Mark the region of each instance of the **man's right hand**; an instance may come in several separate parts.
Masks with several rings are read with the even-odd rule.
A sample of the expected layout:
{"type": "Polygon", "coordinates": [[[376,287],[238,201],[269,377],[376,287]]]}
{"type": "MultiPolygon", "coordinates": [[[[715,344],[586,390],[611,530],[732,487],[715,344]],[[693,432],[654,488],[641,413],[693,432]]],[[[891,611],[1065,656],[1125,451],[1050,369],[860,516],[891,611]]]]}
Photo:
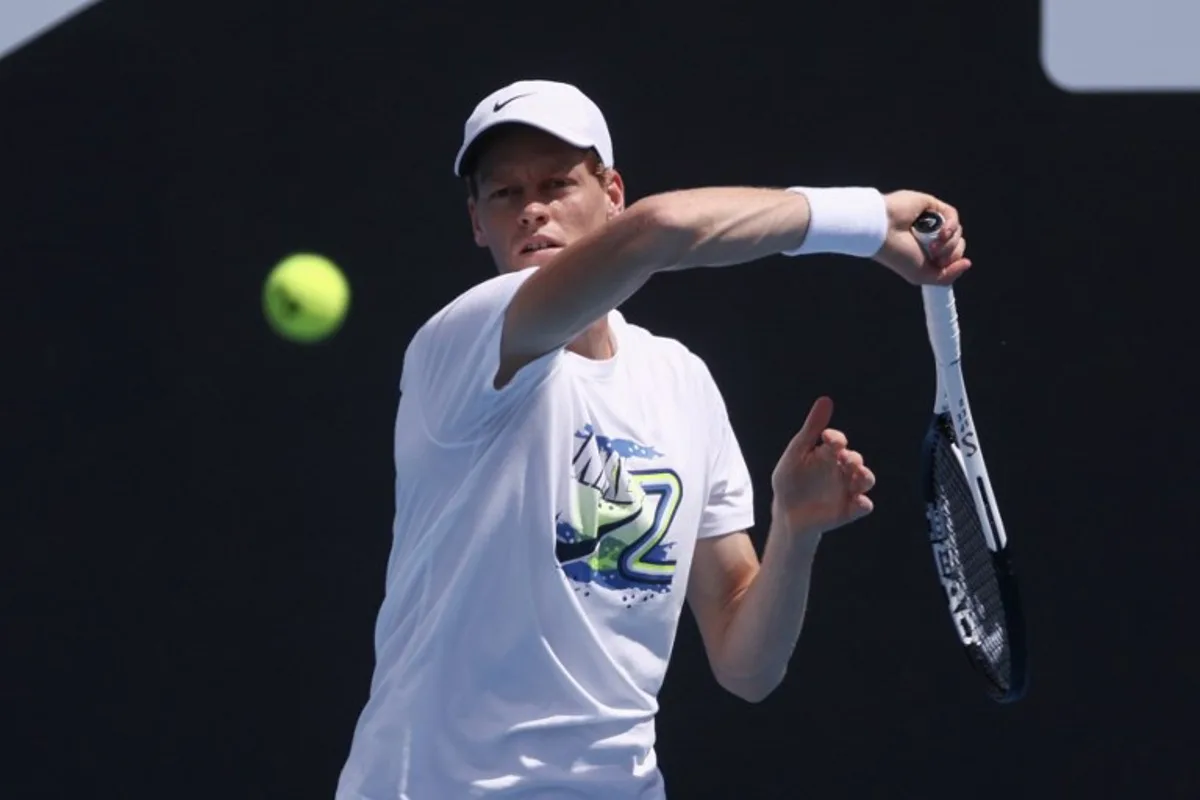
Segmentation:
{"type": "Polygon", "coordinates": [[[913,285],[949,285],[970,268],[971,262],[965,258],[966,243],[958,213],[954,207],[930,195],[912,191],[897,191],[886,195],[885,200],[889,218],[889,231],[883,247],[872,259],[887,267],[913,285]],[[911,230],[919,216],[926,211],[935,211],[943,217],[944,225],[937,241],[933,243],[928,256],[911,230]]]}

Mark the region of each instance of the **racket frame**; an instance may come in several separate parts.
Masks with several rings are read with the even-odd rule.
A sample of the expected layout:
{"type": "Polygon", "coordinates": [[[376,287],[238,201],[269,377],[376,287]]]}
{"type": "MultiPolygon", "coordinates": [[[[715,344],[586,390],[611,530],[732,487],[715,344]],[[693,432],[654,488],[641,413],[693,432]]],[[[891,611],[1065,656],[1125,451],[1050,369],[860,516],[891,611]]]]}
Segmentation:
{"type": "MultiPolygon", "coordinates": [[[[1011,683],[1006,689],[989,680],[990,697],[1001,703],[1013,702],[1024,696],[1027,684],[1027,655],[1024,618],[1013,572],[1008,538],[983,455],[979,434],[974,422],[965,384],[956,298],[951,286],[923,285],[921,289],[928,335],[936,366],[936,392],[932,419],[924,442],[922,471],[925,482],[924,494],[937,573],[942,583],[956,634],[973,662],[984,663],[981,640],[984,630],[969,602],[964,602],[967,593],[960,579],[943,568],[942,557],[957,558],[957,553],[945,553],[944,539],[939,541],[933,515],[941,513],[932,506],[935,499],[932,460],[940,427],[947,423],[955,435],[950,447],[967,481],[986,544],[990,552],[1003,608],[1010,663],[1011,683]],[[968,624],[972,635],[965,635],[963,621],[968,624]]],[[[914,234],[926,250],[939,231],[941,222],[939,217],[935,224],[924,229],[916,228],[914,234]]]]}
{"type": "Polygon", "coordinates": [[[961,364],[960,332],[957,318],[956,301],[951,286],[922,286],[927,326],[937,368],[937,385],[934,415],[949,417],[955,434],[955,452],[966,475],[989,549],[994,553],[1004,550],[1007,545],[1007,537],[983,456],[982,446],[972,415],[961,364]]]}

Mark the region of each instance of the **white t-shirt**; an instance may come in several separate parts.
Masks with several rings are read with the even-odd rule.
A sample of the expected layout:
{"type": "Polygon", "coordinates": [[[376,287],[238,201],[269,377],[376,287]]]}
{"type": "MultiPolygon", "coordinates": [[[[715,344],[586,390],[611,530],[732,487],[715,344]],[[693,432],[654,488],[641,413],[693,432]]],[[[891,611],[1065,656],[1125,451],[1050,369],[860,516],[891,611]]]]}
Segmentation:
{"type": "Polygon", "coordinates": [[[611,312],[617,355],[600,362],[560,349],[526,366],[501,391],[494,388],[504,311],[531,269],[495,277],[469,290],[434,315],[415,335],[405,355],[395,433],[396,515],[383,604],[376,623],[376,668],[335,796],[340,800],[453,800],[460,798],[663,798],[666,794],[654,751],[657,701],[681,614],[695,541],[753,526],[752,484],[720,394],[705,364],[677,341],[652,335],[611,312]]]}

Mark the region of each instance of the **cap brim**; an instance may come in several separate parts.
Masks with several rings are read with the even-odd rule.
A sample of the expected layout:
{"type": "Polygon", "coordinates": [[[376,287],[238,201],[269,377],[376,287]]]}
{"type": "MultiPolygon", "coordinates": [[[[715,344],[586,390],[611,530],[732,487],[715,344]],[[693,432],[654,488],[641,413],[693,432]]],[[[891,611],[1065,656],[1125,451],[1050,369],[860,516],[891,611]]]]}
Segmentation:
{"type": "Polygon", "coordinates": [[[588,137],[560,126],[551,126],[539,121],[514,114],[493,120],[480,127],[469,140],[464,141],[455,160],[454,170],[457,177],[464,177],[462,167],[469,159],[478,156],[470,151],[483,134],[501,125],[512,124],[524,125],[540,130],[573,146],[585,149],[595,147],[596,143],[588,137]]]}

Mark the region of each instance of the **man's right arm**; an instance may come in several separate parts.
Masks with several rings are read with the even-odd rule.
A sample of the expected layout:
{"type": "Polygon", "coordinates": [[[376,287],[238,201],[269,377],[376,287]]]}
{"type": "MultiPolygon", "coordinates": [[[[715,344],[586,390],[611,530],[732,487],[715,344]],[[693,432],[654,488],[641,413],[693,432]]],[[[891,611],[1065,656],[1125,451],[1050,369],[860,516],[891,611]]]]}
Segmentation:
{"type": "Polygon", "coordinates": [[[879,260],[914,283],[949,282],[969,266],[963,259],[955,209],[929,196],[903,191],[885,198],[869,190],[811,190],[805,193],[776,189],[719,187],[684,190],[650,196],[637,202],[604,227],[567,246],[548,266],[539,269],[522,284],[508,307],[502,328],[500,365],[495,383],[502,386],[524,365],[570,342],[596,321],[631,297],[655,272],[700,267],[720,267],[749,262],[780,253],[800,254],[811,235],[822,240],[811,252],[844,252],[862,257],[882,256],[881,248],[894,251],[879,260]],[[947,220],[942,233],[949,243],[938,264],[930,264],[914,237],[905,234],[893,244],[891,233],[897,228],[906,234],[919,214],[930,208],[940,211],[947,220]],[[837,247],[839,233],[847,244],[844,250],[837,247]]]}

